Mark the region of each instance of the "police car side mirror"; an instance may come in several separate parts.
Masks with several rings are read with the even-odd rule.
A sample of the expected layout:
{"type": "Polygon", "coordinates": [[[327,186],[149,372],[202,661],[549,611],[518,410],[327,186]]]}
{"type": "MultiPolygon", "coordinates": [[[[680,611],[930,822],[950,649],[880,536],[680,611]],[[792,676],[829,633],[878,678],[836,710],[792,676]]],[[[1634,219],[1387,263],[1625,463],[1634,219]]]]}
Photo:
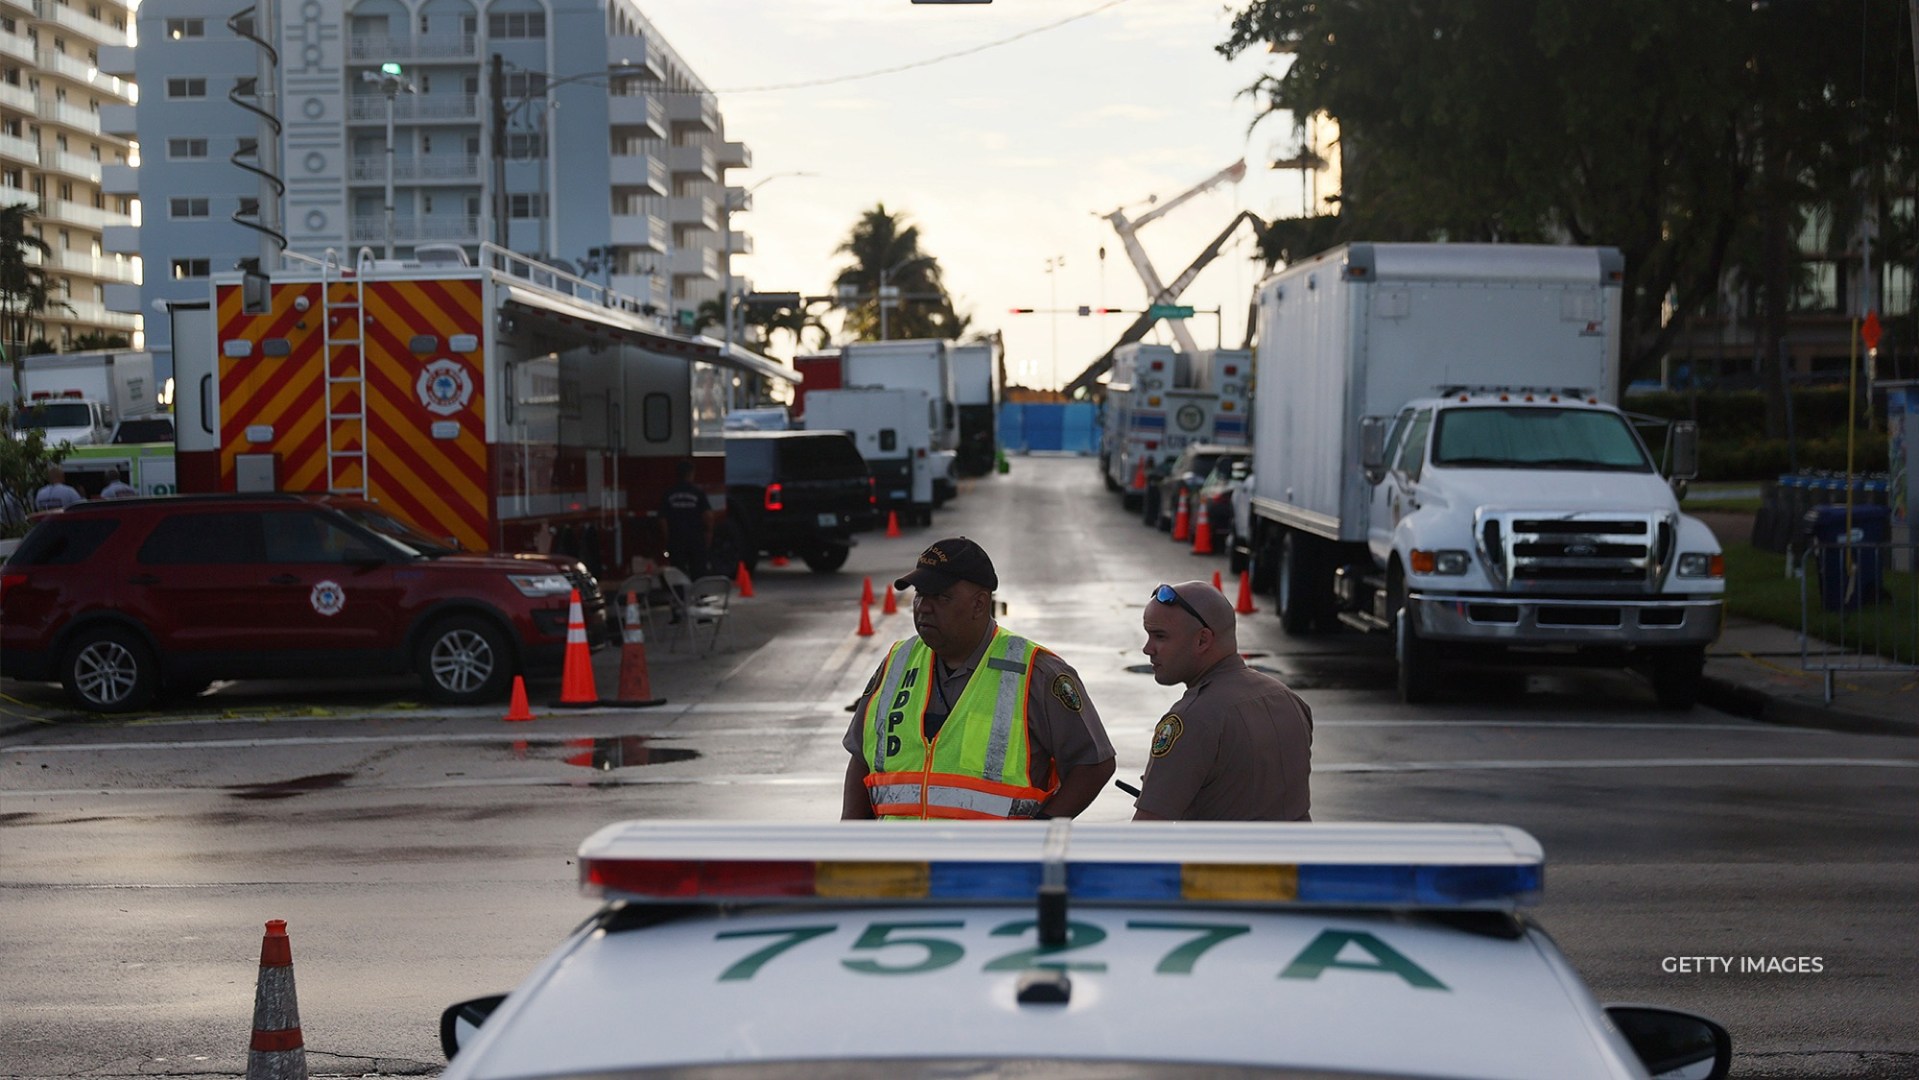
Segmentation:
{"type": "Polygon", "coordinates": [[[452,1005],[443,1011],[440,1027],[440,1036],[443,1053],[450,1062],[462,1044],[469,1042],[486,1020],[505,1000],[506,995],[490,995],[452,1005]]]}
{"type": "Polygon", "coordinates": [[[1383,479],[1385,471],[1385,442],[1387,430],[1387,418],[1378,416],[1366,416],[1360,420],[1361,463],[1369,484],[1377,484],[1383,479]]]}
{"type": "Polygon", "coordinates": [[[1607,1005],[1605,1012],[1654,1080],[1723,1080],[1728,1075],[1732,1058],[1731,1038],[1725,1028],[1713,1021],[1697,1015],[1669,1009],[1636,1005],[1607,1005]]]}

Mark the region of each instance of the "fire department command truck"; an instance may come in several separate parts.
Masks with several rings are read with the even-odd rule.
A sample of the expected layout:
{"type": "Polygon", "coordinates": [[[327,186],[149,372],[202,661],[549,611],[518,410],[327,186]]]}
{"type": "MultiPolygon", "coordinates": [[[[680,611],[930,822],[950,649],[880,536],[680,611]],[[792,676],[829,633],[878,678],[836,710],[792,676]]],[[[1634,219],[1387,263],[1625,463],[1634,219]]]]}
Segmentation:
{"type": "Polygon", "coordinates": [[[1247,351],[1215,349],[1186,354],[1164,345],[1130,344],[1115,350],[1110,380],[1106,388],[1100,466],[1108,488],[1120,492],[1126,508],[1137,509],[1154,479],[1189,443],[1202,442],[1239,446],[1247,444],[1251,355],[1247,351]]]}
{"type": "Polygon", "coordinates": [[[740,348],[722,356],[720,342],[673,335],[626,300],[585,281],[484,244],[484,265],[383,261],[364,251],[355,265],[288,255],[294,265],[267,280],[216,274],[207,302],[173,305],[179,486],[182,492],[277,491],[351,493],[372,499],[427,533],[475,550],[559,552],[579,556],[597,575],[623,571],[634,554],[657,550],[658,528],[649,520],[680,459],[695,458],[697,484],[723,492],[724,383],[736,370],[796,382],[793,372],[740,348]]]}

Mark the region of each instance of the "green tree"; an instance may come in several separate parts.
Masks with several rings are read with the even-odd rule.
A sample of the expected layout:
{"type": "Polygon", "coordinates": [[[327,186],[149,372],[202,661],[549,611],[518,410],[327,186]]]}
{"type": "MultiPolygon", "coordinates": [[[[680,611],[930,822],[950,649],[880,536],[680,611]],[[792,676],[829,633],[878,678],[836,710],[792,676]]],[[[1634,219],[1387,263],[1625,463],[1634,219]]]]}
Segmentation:
{"type": "Polygon", "coordinates": [[[901,295],[885,314],[886,338],[958,338],[970,324],[970,317],[957,313],[945,288],[937,259],[920,248],[919,230],[902,213],[888,212],[882,203],[865,212],[836,252],[853,260],[839,270],[834,283],[840,294],[852,293],[856,298],[835,303],[846,312],[841,330],[850,340],[876,340],[880,338],[881,322],[878,293],[882,285],[896,287],[901,295]]]}
{"type": "Polygon", "coordinates": [[[40,264],[51,252],[49,245],[30,230],[36,213],[28,203],[16,203],[0,209],[0,342],[10,359],[17,359],[29,337],[34,319],[57,307],[72,310],[68,304],[54,299],[51,282],[40,264]]]}
{"type": "MultiPolygon", "coordinates": [[[[1911,55],[1899,45],[1865,56],[1861,40],[1903,43],[1901,0],[1868,0],[1842,9],[1818,0],[1778,0],[1750,5],[1711,0],[1531,0],[1466,0],[1409,5],[1400,0],[1253,0],[1236,13],[1223,55],[1269,46],[1295,54],[1291,67],[1250,87],[1272,111],[1328,114],[1340,124],[1343,172],[1336,239],[1564,242],[1617,246],[1626,257],[1626,377],[1650,372],[1683,328],[1683,316],[1714,306],[1723,281],[1758,283],[1767,277],[1763,221],[1774,221],[1773,236],[1797,236],[1806,206],[1860,205],[1859,176],[1909,194],[1915,168],[1911,55]]],[[[1781,312],[1795,286],[1775,250],[1765,301],[1781,312]]]]}
{"type": "Polygon", "coordinates": [[[44,430],[28,429],[15,436],[13,421],[14,408],[0,403],[0,539],[10,539],[25,534],[27,525],[20,513],[30,507],[32,493],[45,483],[48,467],[63,460],[71,449],[71,444],[64,442],[51,446],[46,444],[44,430]]]}
{"type": "Polygon", "coordinates": [[[110,332],[89,332],[78,335],[73,338],[70,351],[84,351],[127,348],[130,340],[124,335],[110,332]]]}

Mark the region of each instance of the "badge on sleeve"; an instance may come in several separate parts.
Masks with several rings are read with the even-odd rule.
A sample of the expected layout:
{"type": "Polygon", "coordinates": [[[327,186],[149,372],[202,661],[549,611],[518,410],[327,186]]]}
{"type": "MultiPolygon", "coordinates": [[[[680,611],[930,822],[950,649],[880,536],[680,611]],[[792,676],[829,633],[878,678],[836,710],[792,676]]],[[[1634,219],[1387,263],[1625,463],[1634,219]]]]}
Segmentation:
{"type": "Polygon", "coordinates": [[[1183,731],[1183,722],[1177,714],[1169,713],[1160,721],[1155,730],[1151,748],[1151,756],[1155,758],[1163,757],[1170,753],[1183,731]]]}
{"type": "Polygon", "coordinates": [[[1061,674],[1054,681],[1052,688],[1054,694],[1066,708],[1077,713],[1083,710],[1083,699],[1077,687],[1068,675],[1061,674]]]}

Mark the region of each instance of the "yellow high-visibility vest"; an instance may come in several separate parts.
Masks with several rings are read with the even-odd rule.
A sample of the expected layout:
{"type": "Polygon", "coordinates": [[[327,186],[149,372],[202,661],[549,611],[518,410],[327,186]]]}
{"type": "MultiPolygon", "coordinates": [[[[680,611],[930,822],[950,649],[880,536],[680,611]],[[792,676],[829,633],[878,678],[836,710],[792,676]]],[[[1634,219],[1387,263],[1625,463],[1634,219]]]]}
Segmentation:
{"type": "Polygon", "coordinates": [[[865,781],[876,818],[1006,819],[1030,817],[1058,788],[1057,776],[1049,776],[1049,788],[1032,787],[1029,775],[1028,691],[1037,645],[997,627],[979,667],[974,671],[937,735],[929,741],[924,734],[924,719],[935,675],[933,652],[916,636],[894,645],[864,715],[862,748],[869,771],[865,781]]]}

